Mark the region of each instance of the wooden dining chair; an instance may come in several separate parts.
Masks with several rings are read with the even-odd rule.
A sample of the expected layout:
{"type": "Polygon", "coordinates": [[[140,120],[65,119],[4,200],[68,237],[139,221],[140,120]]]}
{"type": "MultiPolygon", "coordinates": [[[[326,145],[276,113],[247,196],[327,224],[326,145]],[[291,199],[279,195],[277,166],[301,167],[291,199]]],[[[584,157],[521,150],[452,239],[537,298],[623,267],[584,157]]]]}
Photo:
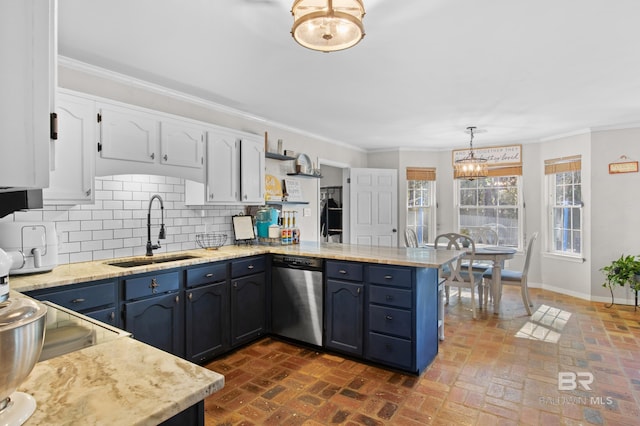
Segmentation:
{"type": "MultiPolygon", "coordinates": [[[[537,238],[539,232],[534,232],[531,237],[528,244],[526,254],[524,266],[522,271],[517,271],[502,269],[501,274],[501,285],[509,285],[520,286],[522,299],[528,315],[532,315],[531,308],[533,305],[530,300],[528,289],[528,271],[529,269],[533,245],[537,238]]],[[[485,303],[485,308],[488,298],[488,290],[493,287],[492,276],[493,268],[488,268],[483,275],[485,293],[484,297],[485,303]]]]}
{"type": "Polygon", "coordinates": [[[434,241],[434,249],[443,248],[461,250],[467,250],[463,260],[468,261],[464,265],[461,257],[450,263],[448,268],[442,268],[442,276],[447,279],[444,284],[445,288],[445,296],[446,304],[449,304],[449,299],[450,287],[469,288],[471,292],[471,301],[472,313],[474,320],[476,317],[476,311],[475,294],[476,288],[478,293],[478,307],[482,309],[483,303],[483,272],[478,271],[474,271],[472,266],[475,253],[475,243],[469,236],[455,233],[439,234],[434,241]],[[467,248],[464,247],[468,244],[467,248]]]}

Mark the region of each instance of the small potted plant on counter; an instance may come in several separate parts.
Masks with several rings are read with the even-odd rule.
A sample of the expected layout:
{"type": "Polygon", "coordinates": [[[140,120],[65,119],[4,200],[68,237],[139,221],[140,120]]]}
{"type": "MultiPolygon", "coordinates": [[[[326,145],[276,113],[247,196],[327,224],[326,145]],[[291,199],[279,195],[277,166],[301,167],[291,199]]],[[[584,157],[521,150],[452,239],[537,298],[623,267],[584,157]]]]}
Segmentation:
{"type": "Polygon", "coordinates": [[[602,287],[608,287],[610,290],[612,298],[612,302],[608,307],[613,306],[614,300],[613,287],[618,286],[623,287],[628,284],[635,293],[635,305],[634,310],[636,310],[638,306],[638,292],[640,289],[640,261],[637,256],[629,255],[625,256],[624,253],[620,258],[613,261],[609,265],[605,266],[600,269],[606,277],[602,287]]]}

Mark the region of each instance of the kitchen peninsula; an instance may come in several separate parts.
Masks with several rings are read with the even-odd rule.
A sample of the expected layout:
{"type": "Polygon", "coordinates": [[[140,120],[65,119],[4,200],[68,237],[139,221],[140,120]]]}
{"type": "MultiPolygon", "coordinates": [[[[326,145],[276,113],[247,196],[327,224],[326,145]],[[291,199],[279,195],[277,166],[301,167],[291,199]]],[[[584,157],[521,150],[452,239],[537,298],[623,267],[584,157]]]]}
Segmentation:
{"type": "MultiPolygon", "coordinates": [[[[399,295],[413,294],[413,300],[398,309],[367,296],[371,311],[387,308],[400,312],[404,309],[413,319],[405,328],[414,331],[405,339],[400,339],[391,332],[362,330],[370,348],[388,348],[389,344],[402,340],[410,343],[411,360],[405,365],[374,349],[361,353],[361,358],[410,371],[421,372],[437,353],[437,269],[464,254],[457,251],[356,246],[326,243],[305,243],[297,246],[224,246],[217,250],[192,250],[169,254],[182,257],[193,256],[185,259],[124,268],[108,264],[124,259],[115,259],[60,265],[48,273],[11,277],[11,285],[14,291],[32,294],[41,291],[73,289],[84,283],[102,285],[108,279],[119,283],[138,280],[129,276],[149,277],[167,273],[184,274],[184,285],[188,284],[189,272],[217,265],[243,264],[250,260],[261,259],[264,268],[269,268],[264,255],[280,254],[321,258],[339,265],[361,265],[367,278],[371,276],[371,288],[389,289],[399,295]],[[402,271],[403,281],[398,289],[392,284],[377,284],[374,275],[378,274],[379,280],[390,279],[383,271],[402,271]]],[[[177,414],[223,386],[224,377],[129,338],[120,338],[115,341],[101,344],[39,363],[20,389],[35,396],[40,406],[29,424],[54,424],[68,421],[70,416],[94,416],[101,423],[105,414],[111,423],[119,423],[130,415],[129,409],[152,416],[146,419],[140,416],[134,423],[153,423],[162,418],[156,409],[160,405],[168,406],[177,414]],[[124,395],[135,395],[133,399],[117,400],[124,395]],[[184,385],[174,380],[184,378],[184,385]]],[[[403,343],[401,352],[406,353],[407,346],[403,343]]],[[[168,255],[154,255],[159,260],[168,255]]],[[[212,268],[212,276],[218,273],[212,268]]]]}

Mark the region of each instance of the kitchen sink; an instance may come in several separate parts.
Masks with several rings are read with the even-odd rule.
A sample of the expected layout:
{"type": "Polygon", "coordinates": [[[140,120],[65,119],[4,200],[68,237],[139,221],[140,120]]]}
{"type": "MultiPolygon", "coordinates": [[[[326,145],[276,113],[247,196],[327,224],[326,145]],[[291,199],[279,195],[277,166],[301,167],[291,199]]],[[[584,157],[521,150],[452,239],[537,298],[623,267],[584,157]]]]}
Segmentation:
{"type": "Polygon", "coordinates": [[[196,258],[199,256],[187,255],[176,255],[174,256],[152,257],[139,257],[128,260],[122,260],[110,262],[106,262],[106,264],[117,267],[128,268],[147,265],[153,264],[170,262],[191,259],[196,258]]]}

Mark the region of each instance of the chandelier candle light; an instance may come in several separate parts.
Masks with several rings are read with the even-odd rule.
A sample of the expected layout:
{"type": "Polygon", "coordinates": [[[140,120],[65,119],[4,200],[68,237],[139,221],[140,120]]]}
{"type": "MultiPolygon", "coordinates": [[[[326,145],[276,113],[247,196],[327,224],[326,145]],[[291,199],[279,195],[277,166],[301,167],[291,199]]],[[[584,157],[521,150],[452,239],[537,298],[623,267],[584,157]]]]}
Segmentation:
{"type": "Polygon", "coordinates": [[[454,170],[454,177],[457,179],[464,179],[472,181],[478,178],[484,178],[488,176],[487,159],[480,157],[476,157],[473,150],[473,143],[474,131],[476,127],[471,126],[466,128],[470,134],[470,147],[468,155],[464,158],[455,161],[454,170]]]}
{"type": "Polygon", "coordinates": [[[347,49],[357,44],[365,35],[362,22],[365,12],[362,0],[295,0],[292,7],[291,12],[294,18],[294,22],[291,33],[296,42],[309,49],[325,52],[329,52],[347,49]]]}

